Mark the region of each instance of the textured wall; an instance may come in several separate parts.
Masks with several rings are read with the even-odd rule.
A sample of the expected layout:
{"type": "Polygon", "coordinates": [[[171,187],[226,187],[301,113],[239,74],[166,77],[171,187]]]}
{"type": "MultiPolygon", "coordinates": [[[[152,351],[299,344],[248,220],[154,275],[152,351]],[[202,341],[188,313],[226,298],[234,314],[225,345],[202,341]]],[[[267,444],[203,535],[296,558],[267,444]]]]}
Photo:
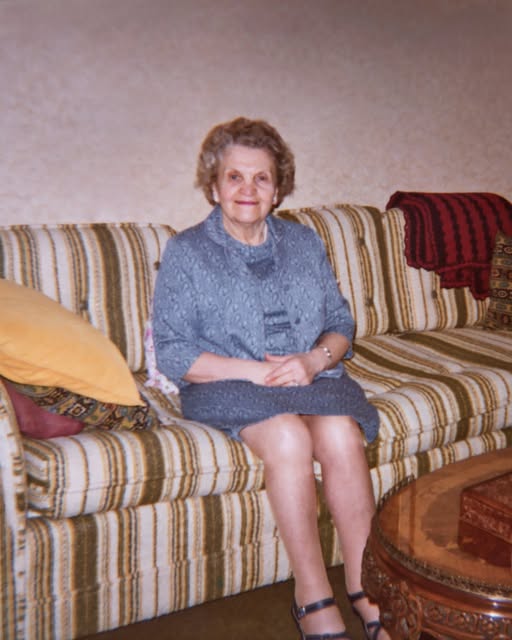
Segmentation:
{"type": "Polygon", "coordinates": [[[202,218],[209,207],[193,186],[196,153],[205,133],[213,124],[240,114],[267,118],[278,127],[297,155],[298,189],[284,204],[296,206],[339,201],[382,206],[396,189],[437,190],[491,190],[512,198],[512,85],[510,72],[512,57],[512,3],[508,0],[294,0],[261,0],[0,0],[0,223],[50,221],[144,220],[167,221],[180,229],[202,218]]]}

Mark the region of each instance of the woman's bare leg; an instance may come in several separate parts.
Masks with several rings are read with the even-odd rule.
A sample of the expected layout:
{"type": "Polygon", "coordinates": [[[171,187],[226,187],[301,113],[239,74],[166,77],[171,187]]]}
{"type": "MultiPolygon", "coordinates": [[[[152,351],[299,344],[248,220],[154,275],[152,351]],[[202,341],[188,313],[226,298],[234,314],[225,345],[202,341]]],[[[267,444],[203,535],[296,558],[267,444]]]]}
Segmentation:
{"type": "MultiPolygon", "coordinates": [[[[322,553],[318,531],[316,487],[313,471],[313,445],[310,431],[301,417],[286,414],[244,428],[241,433],[242,439],[256,455],[263,460],[265,472],[265,486],[277,525],[291,564],[295,580],[295,597],[299,607],[332,596],[332,588],[329,582],[322,553]]],[[[345,629],[339,610],[334,606],[306,616],[300,623],[305,633],[333,633],[345,629]]]]}
{"type": "MultiPolygon", "coordinates": [[[[361,577],[363,552],[370,530],[371,520],[375,511],[374,496],[361,433],[357,424],[351,417],[325,416],[310,416],[308,420],[313,440],[313,455],[321,464],[325,498],[339,537],[344,562],[346,586],[349,593],[354,593],[362,590],[361,577]]],[[[356,606],[367,622],[379,618],[379,609],[365,599],[358,602],[356,606]]],[[[389,637],[384,630],[379,633],[378,640],[385,640],[389,637]]]]}

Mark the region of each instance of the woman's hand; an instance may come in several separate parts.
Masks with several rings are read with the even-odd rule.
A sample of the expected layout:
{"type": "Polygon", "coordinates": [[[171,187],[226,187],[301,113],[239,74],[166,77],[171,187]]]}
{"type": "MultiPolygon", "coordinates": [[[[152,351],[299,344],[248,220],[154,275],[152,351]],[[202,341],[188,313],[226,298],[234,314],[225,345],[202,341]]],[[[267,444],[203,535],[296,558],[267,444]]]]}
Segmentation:
{"type": "Polygon", "coordinates": [[[325,368],[325,352],[315,349],[306,353],[299,353],[281,356],[266,354],[265,361],[274,365],[272,369],[264,379],[264,384],[268,386],[298,386],[311,384],[315,376],[325,368]]]}
{"type": "Polygon", "coordinates": [[[246,379],[255,384],[260,385],[267,386],[267,380],[272,374],[276,368],[276,363],[269,361],[248,361],[251,363],[246,368],[246,379]]]}

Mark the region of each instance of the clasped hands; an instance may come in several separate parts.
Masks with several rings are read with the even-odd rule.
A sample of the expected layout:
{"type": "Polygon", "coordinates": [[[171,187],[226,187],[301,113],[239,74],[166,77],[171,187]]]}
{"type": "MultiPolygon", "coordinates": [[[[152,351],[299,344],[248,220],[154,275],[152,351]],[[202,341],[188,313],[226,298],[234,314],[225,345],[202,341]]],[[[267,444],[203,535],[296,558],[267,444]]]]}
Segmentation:
{"type": "Polygon", "coordinates": [[[323,370],[322,361],[322,355],[315,351],[311,351],[306,353],[298,353],[281,356],[268,354],[265,354],[265,359],[262,364],[266,366],[266,371],[262,383],[266,386],[302,386],[310,384],[318,373],[323,370]]]}

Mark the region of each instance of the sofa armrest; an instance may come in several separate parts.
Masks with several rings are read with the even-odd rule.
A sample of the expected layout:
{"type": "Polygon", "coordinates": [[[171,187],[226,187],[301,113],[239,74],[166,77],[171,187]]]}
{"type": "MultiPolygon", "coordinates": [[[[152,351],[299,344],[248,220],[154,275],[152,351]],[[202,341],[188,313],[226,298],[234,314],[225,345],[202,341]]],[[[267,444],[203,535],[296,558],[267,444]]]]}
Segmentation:
{"type": "Polygon", "coordinates": [[[25,590],[25,554],[26,518],[26,479],[24,459],[22,452],[22,441],[15,414],[5,387],[0,380],[0,637],[11,639],[23,637],[23,625],[25,590]]]}

